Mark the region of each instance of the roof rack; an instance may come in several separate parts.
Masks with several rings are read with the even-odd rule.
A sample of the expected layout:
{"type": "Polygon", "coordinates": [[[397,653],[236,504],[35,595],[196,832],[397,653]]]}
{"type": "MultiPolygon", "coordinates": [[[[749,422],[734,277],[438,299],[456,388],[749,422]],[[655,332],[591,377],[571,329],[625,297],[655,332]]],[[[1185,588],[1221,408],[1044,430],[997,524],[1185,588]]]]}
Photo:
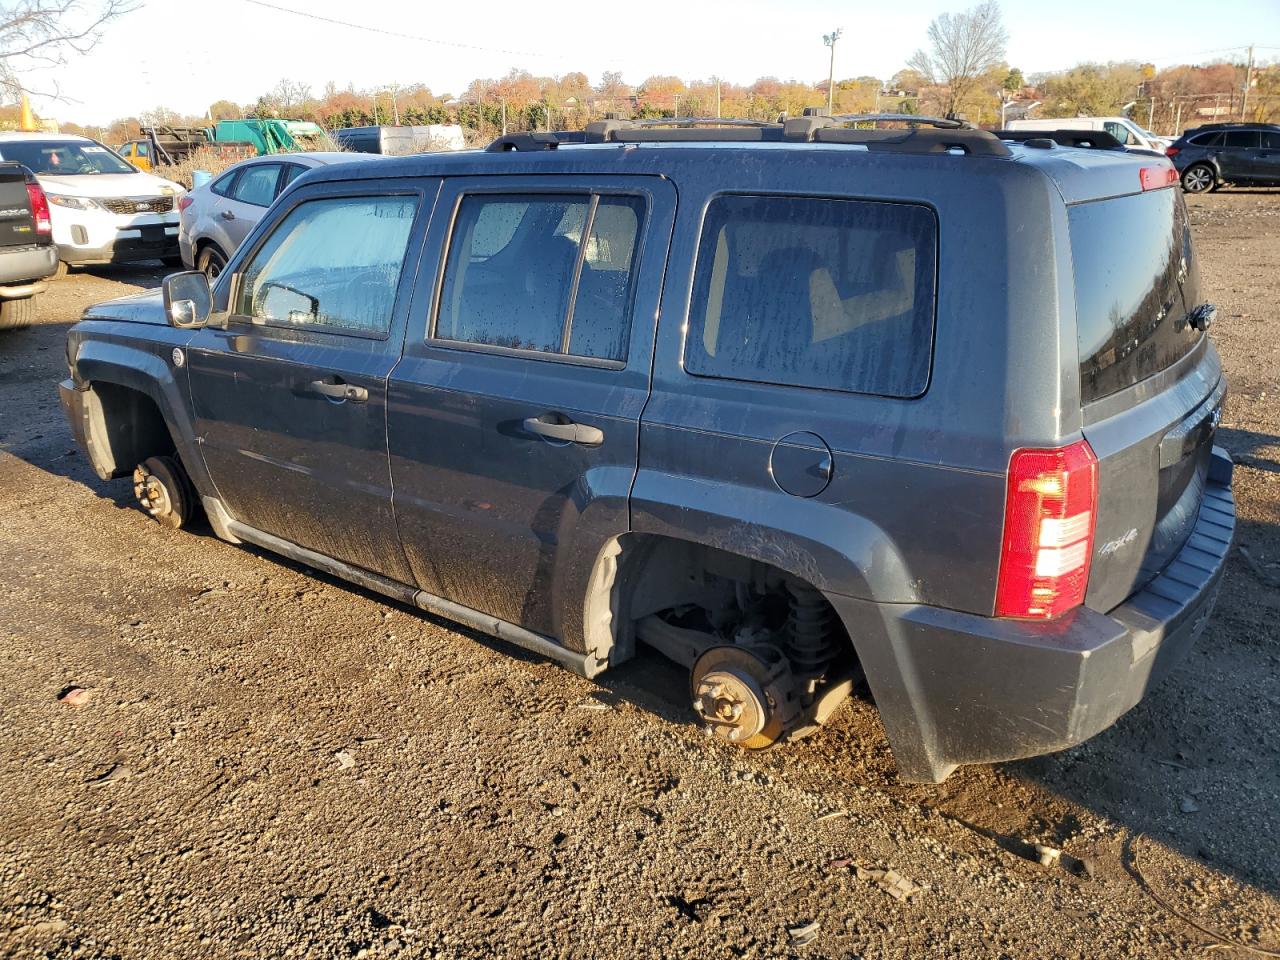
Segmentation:
{"type": "Polygon", "coordinates": [[[795,118],[779,117],[777,122],[708,117],[644,120],[626,120],[611,116],[588,124],[585,131],[506,135],[497,139],[487,149],[494,152],[556,149],[563,143],[779,142],[859,145],[870,151],[889,151],[915,153],[945,153],[1005,157],[1012,155],[1007,145],[996,137],[961,120],[904,114],[853,114],[830,116],[824,111],[808,107],[804,116],[795,118]],[[907,129],[854,128],[849,123],[902,123],[907,129]]]}
{"type": "Polygon", "coordinates": [[[1027,147],[1043,149],[1050,149],[1055,146],[1127,152],[1123,144],[1114,136],[1104,131],[1058,129],[1056,130],[997,130],[992,133],[1001,140],[1021,143],[1027,147]]]}

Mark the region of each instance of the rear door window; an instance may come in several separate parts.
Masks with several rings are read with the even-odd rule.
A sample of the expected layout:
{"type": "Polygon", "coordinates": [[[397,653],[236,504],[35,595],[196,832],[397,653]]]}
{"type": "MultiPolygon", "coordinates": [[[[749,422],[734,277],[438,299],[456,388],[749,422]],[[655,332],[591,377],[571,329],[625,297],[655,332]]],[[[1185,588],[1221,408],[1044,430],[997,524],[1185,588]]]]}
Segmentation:
{"type": "Polygon", "coordinates": [[[1280,149],[1280,131],[1262,131],[1261,138],[1261,149],[1280,149]]]}
{"type": "Polygon", "coordinates": [[[1259,131],[1255,130],[1248,131],[1228,131],[1224,138],[1224,146],[1228,149],[1255,149],[1259,147],[1260,139],[1259,131]]]}
{"type": "Polygon", "coordinates": [[[255,164],[243,170],[231,193],[232,199],[253,205],[265,207],[270,205],[276,194],[276,186],[280,171],[280,163],[255,164]]]}
{"type": "Polygon", "coordinates": [[[722,196],[709,203],[701,235],[685,351],[685,370],[695,375],[906,398],[923,395],[929,379],[934,321],[937,227],[934,211],[921,205],[778,196],[722,196]]]}
{"type": "Polygon", "coordinates": [[[1184,205],[1177,189],[1161,189],[1134,195],[1073,205],[1068,212],[1076,293],[1077,325],[1082,402],[1087,403],[1125,389],[1167,368],[1189,353],[1201,336],[1187,321],[1187,311],[1199,305],[1198,272],[1193,255],[1184,205]]]}
{"type": "Polygon", "coordinates": [[[472,195],[462,197],[454,223],[434,329],[435,338],[477,345],[620,362],[625,360],[639,239],[646,206],[640,197],[586,194],[472,195]]]}

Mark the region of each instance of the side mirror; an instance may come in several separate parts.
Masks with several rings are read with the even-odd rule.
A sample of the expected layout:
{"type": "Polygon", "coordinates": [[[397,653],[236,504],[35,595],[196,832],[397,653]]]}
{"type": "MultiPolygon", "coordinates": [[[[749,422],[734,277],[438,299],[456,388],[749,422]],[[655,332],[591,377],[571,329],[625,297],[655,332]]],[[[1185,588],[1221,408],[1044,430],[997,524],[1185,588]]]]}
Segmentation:
{"type": "Polygon", "coordinates": [[[168,323],[175,328],[186,329],[203,327],[207,323],[212,311],[212,295],[208,280],[204,273],[197,271],[187,271],[166,276],[162,284],[164,310],[168,323]]]}

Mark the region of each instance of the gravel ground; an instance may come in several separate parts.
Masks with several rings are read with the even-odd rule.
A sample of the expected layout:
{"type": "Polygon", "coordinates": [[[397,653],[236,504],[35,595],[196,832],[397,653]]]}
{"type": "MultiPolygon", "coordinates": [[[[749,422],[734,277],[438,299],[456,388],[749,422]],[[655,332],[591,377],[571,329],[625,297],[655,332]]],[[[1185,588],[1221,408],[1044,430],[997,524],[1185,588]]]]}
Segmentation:
{"type": "Polygon", "coordinates": [[[1220,439],[1236,455],[1240,530],[1215,618],[1184,666],[1112,729],[1077,750],[1032,761],[963,769],[938,788],[900,784],[873,705],[854,700],[819,737],[748,756],[704,737],[677,695],[685,680],[655,657],[643,659],[596,683],[266,554],[160,528],[131,506],[128,481],[98,482],[73,446],[56,400],[65,329],[87,303],[158,282],[155,270],[74,274],[43,299],[39,327],[0,338],[0,955],[19,957],[856,957],[1254,957],[1228,941],[1280,950],[1280,681],[1280,425],[1276,400],[1280,387],[1280,192],[1226,191],[1190,200],[1208,290],[1221,309],[1215,334],[1233,384],[1220,439]],[[908,900],[895,900],[855,868],[895,870],[920,886],[908,900]],[[1046,843],[1088,863],[1074,870],[1029,861],[1027,843],[1046,843]],[[797,945],[788,928],[819,923],[811,943],[797,945]],[[90,691],[83,706],[57,702],[72,685],[90,691]]]}

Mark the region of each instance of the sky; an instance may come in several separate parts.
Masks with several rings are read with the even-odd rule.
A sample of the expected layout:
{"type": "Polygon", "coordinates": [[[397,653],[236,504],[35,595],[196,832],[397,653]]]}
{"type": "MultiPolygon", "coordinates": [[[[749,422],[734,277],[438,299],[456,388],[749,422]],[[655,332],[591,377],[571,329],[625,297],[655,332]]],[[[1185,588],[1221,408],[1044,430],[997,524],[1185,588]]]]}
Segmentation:
{"type": "MultiPolygon", "coordinates": [[[[962,10],[976,0],[918,0],[914,3],[730,0],[651,0],[643,5],[557,1],[483,0],[430,6],[418,0],[183,0],[148,0],[108,27],[96,48],[58,68],[25,72],[20,79],[30,91],[61,91],[61,100],[36,95],[31,102],[42,116],[98,126],[160,106],[198,116],[219,98],[250,104],[284,77],[321,92],[328,81],[358,89],[424,83],[436,94],[459,93],[474,77],[499,77],[515,66],[542,76],[581,70],[596,83],[604,71],[618,71],[633,85],[652,75],[674,74],[687,80],[716,76],[741,84],[766,75],[812,82],[826,77],[829,59],[822,35],[842,27],[835,63],[836,78],[869,75],[888,80],[924,42],[928,24],[939,13],[962,10]],[[409,36],[390,36],[325,21],[325,17],[409,36]]],[[[1064,0],[1005,0],[1002,7],[1009,39],[1007,60],[1027,74],[1066,68],[1083,61],[1138,60],[1162,66],[1244,56],[1244,47],[1254,42],[1259,60],[1280,60],[1280,0],[1064,0]]]]}

